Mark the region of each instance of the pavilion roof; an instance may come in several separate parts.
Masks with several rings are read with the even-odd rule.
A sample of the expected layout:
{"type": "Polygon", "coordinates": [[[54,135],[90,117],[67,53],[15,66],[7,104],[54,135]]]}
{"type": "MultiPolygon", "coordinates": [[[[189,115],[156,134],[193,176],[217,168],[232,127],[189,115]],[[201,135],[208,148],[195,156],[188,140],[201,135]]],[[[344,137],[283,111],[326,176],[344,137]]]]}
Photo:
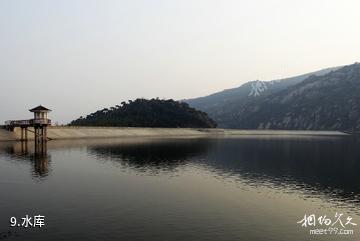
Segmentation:
{"type": "Polygon", "coordinates": [[[45,111],[50,112],[51,110],[41,105],[38,106],[34,108],[29,110],[30,112],[45,111]]]}

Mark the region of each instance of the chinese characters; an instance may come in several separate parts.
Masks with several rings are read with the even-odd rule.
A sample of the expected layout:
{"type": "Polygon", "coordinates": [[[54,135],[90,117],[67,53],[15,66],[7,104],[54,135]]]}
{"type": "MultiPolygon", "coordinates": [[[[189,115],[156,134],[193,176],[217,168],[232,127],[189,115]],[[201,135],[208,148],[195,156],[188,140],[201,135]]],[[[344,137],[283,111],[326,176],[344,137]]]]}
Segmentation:
{"type": "Polygon", "coordinates": [[[36,228],[40,228],[44,226],[45,226],[45,216],[41,215],[37,215],[33,216],[26,215],[26,216],[19,219],[18,219],[15,217],[11,217],[10,220],[10,226],[13,227],[20,227],[27,228],[31,227],[36,228]]]}
{"type": "Polygon", "coordinates": [[[344,228],[356,226],[358,225],[353,221],[352,217],[348,216],[347,216],[346,220],[343,216],[343,213],[338,213],[336,212],[334,216],[335,217],[327,217],[327,215],[323,215],[316,217],[315,213],[310,215],[305,214],[303,218],[299,221],[296,223],[301,224],[301,227],[309,227],[313,228],[318,225],[322,227],[316,229],[312,229],[308,231],[310,232],[308,233],[317,235],[322,234],[337,234],[346,235],[353,234],[355,230],[351,229],[346,229],[344,228]]]}

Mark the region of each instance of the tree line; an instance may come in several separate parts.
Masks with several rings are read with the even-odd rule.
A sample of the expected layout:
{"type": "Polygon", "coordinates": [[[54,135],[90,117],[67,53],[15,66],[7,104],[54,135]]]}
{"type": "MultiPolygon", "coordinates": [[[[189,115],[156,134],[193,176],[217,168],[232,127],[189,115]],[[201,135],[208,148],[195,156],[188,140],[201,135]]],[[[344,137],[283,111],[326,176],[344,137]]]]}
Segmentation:
{"type": "Polygon", "coordinates": [[[74,126],[91,126],[136,127],[156,127],[179,128],[215,128],[217,125],[206,113],[192,108],[186,103],[172,100],[173,99],[158,99],[160,98],[146,99],[141,98],[133,101],[123,102],[115,107],[105,108],[90,114],[85,117],[81,117],[71,122],[69,125],[74,126]]]}

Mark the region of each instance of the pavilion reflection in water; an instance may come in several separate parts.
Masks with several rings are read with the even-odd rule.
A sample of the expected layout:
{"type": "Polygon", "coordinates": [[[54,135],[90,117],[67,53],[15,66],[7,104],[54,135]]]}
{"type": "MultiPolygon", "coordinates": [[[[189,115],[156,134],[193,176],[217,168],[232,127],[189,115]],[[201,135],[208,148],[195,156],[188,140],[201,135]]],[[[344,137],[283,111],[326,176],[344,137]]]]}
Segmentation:
{"type": "Polygon", "coordinates": [[[43,177],[48,176],[50,168],[49,162],[50,164],[51,156],[47,152],[47,142],[31,142],[24,141],[20,142],[15,142],[8,150],[9,154],[16,156],[17,159],[24,160],[30,160],[33,165],[33,175],[36,177],[43,177]]]}

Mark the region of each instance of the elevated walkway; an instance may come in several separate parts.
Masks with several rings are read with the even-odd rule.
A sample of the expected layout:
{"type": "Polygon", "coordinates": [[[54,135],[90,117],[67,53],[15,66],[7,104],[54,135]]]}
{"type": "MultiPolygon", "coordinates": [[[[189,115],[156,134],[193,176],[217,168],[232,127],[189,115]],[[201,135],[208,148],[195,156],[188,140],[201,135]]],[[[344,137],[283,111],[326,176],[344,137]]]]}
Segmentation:
{"type": "Polygon", "coordinates": [[[21,136],[20,140],[25,141],[29,140],[28,136],[28,132],[30,132],[34,133],[34,138],[36,142],[41,142],[39,141],[45,142],[49,140],[47,136],[47,127],[51,125],[51,121],[47,117],[47,113],[51,111],[51,110],[39,105],[39,106],[29,110],[29,111],[34,113],[34,117],[33,119],[21,120],[11,120],[5,121],[5,129],[12,132],[15,132],[15,128],[16,129],[20,128],[21,132],[21,136]],[[31,128],[35,129],[33,130],[35,131],[28,130],[31,128]]]}

